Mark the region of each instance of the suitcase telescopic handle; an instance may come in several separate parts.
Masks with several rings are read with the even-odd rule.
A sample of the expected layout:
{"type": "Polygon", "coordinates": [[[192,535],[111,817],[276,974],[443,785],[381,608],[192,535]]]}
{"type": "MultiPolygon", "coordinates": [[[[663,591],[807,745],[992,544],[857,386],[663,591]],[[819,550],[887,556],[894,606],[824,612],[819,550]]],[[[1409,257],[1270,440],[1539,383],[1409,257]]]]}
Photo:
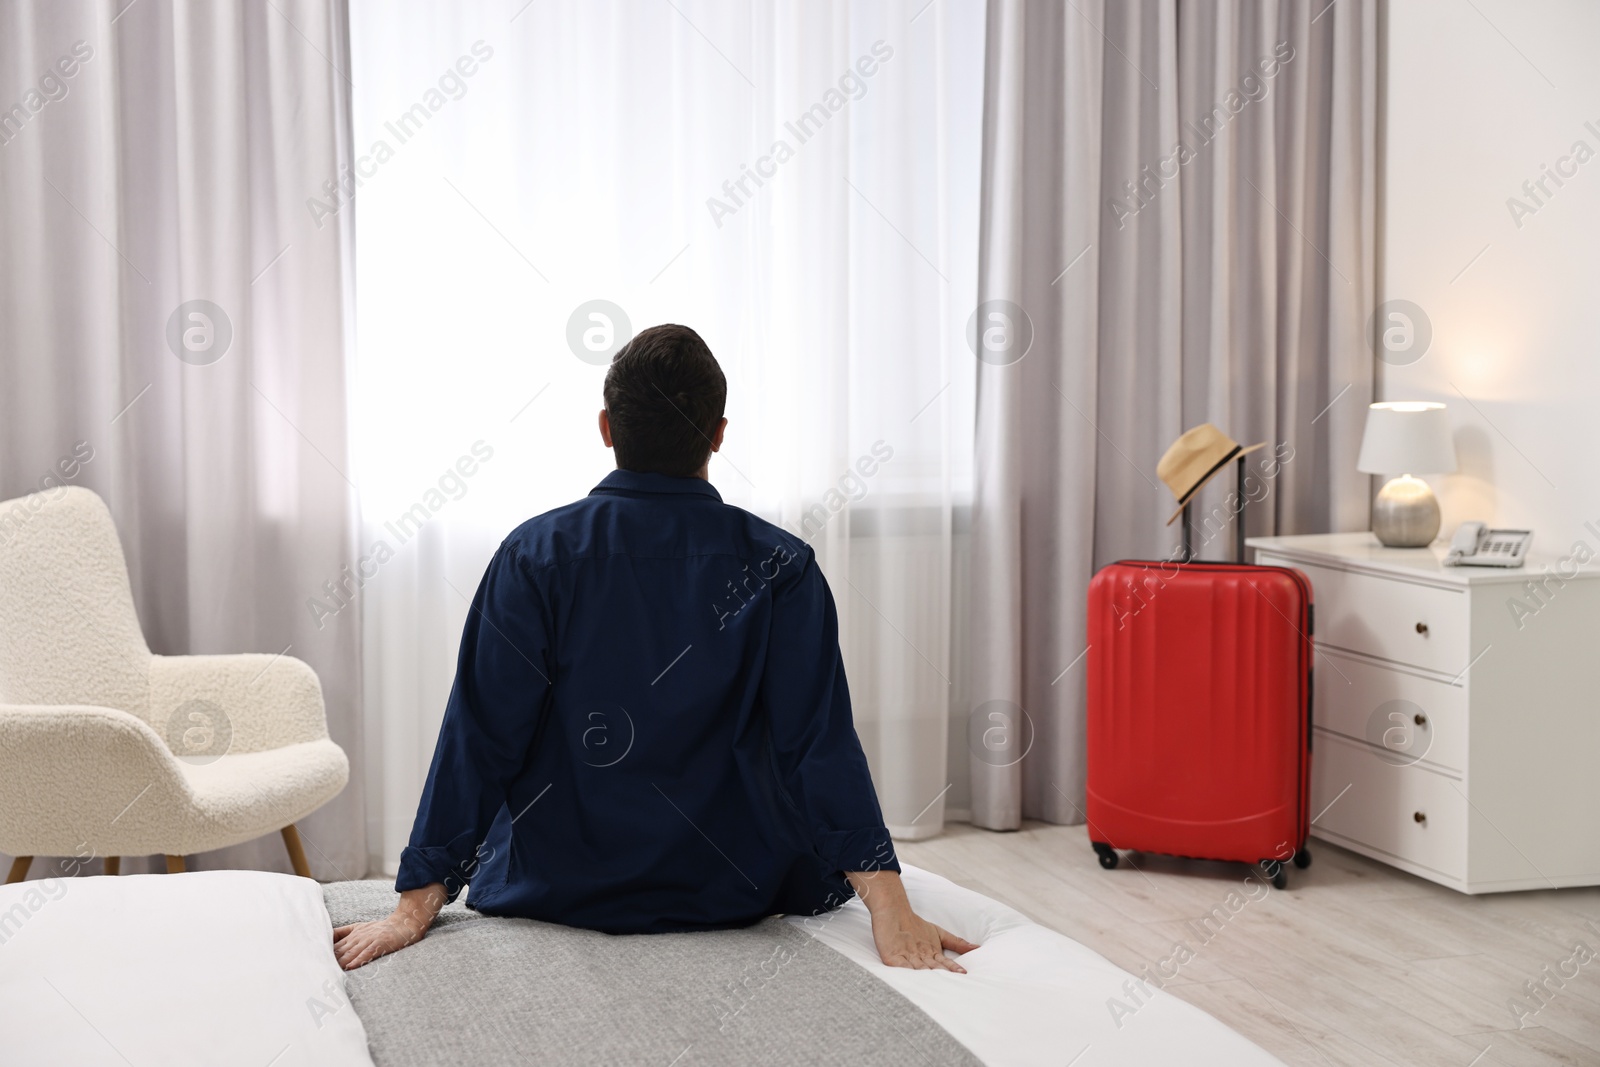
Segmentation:
{"type": "MultiPolygon", "coordinates": [[[[1237,511],[1234,517],[1236,561],[1241,564],[1246,563],[1246,534],[1245,515],[1248,498],[1245,491],[1246,481],[1246,458],[1242,455],[1236,460],[1236,496],[1239,502],[1237,511]]],[[[1191,501],[1182,505],[1181,563],[1195,562],[1193,547],[1193,528],[1191,518],[1191,501]]]]}

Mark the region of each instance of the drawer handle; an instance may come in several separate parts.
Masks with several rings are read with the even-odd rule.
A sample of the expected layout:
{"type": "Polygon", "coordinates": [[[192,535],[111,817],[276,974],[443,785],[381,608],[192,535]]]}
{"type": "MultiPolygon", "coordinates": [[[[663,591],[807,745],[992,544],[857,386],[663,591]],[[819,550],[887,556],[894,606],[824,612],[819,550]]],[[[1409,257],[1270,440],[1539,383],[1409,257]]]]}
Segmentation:
{"type": "Polygon", "coordinates": [[[1427,818],[1425,813],[1420,811],[1414,812],[1414,821],[1419,824],[1425,824],[1427,818]]]}
{"type": "Polygon", "coordinates": [[[1421,713],[1417,713],[1414,717],[1414,723],[1418,726],[1425,726],[1427,723],[1427,719],[1425,715],[1421,713]]]}
{"type": "Polygon", "coordinates": [[[1424,622],[1417,622],[1415,626],[1416,632],[1421,635],[1427,636],[1429,632],[1429,626],[1424,622]]]}

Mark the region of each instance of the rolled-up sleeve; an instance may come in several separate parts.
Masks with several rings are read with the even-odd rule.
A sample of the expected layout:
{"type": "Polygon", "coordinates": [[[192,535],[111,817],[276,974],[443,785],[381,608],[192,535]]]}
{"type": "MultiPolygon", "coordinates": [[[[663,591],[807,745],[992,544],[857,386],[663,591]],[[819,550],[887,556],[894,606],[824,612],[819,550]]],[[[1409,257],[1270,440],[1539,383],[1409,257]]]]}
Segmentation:
{"type": "Polygon", "coordinates": [[[772,623],[762,684],[762,701],[769,714],[774,756],[783,785],[808,824],[817,853],[826,864],[841,872],[900,870],[853,722],[850,698],[838,640],[838,620],[833,598],[810,549],[802,547],[782,568],[773,588],[772,623]]]}
{"type": "Polygon", "coordinates": [[[464,628],[457,671],[408,847],[402,852],[396,884],[398,892],[443,882],[452,901],[472,878],[482,861],[479,851],[516,775],[525,763],[545,705],[550,683],[550,619],[546,602],[513,548],[504,543],[493,558],[475,594],[464,628]]]}

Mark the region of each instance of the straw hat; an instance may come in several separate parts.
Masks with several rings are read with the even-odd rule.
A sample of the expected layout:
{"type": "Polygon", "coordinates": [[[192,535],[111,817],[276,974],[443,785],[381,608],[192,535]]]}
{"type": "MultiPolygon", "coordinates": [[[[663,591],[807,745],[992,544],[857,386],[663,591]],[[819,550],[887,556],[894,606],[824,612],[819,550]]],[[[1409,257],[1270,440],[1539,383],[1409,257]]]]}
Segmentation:
{"type": "Polygon", "coordinates": [[[1167,526],[1176,520],[1196,493],[1230,462],[1264,447],[1265,443],[1242,447],[1212,424],[1206,423],[1186,431],[1164,454],[1157,467],[1158,475],[1178,500],[1179,506],[1167,522],[1167,526]]]}

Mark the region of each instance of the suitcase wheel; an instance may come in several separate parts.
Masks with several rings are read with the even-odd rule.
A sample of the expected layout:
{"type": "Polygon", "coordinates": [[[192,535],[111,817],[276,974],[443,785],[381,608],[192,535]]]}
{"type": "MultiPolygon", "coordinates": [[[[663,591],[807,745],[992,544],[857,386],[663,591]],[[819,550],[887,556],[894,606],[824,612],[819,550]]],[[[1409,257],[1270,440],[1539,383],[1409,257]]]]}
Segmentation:
{"type": "Polygon", "coordinates": [[[1264,859],[1258,865],[1263,873],[1268,877],[1273,888],[1279,890],[1287,889],[1287,876],[1283,864],[1273,859],[1264,859]]]}
{"type": "Polygon", "coordinates": [[[1303,847],[1294,854],[1293,861],[1296,867],[1300,869],[1306,869],[1311,865],[1312,857],[1308,848],[1303,847]]]}
{"type": "Polygon", "coordinates": [[[1091,842],[1093,849],[1097,853],[1100,864],[1103,868],[1108,870],[1115,869],[1119,863],[1118,853],[1108,844],[1101,842],[1091,842]]]}

